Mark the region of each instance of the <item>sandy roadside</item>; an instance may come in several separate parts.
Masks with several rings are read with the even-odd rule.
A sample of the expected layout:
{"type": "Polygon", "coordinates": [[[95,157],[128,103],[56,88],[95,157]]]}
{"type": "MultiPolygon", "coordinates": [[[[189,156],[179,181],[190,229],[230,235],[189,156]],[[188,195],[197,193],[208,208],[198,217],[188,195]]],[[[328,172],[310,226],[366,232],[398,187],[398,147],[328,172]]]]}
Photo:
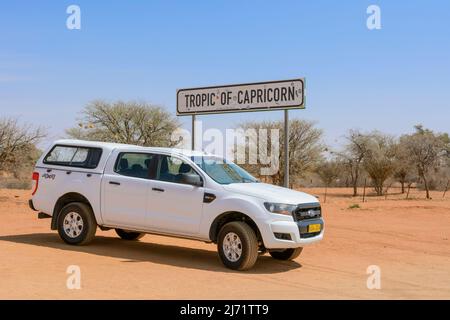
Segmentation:
{"type": "MultiPolygon", "coordinates": [[[[260,257],[254,269],[247,272],[235,272],[225,269],[218,259],[215,245],[199,242],[148,235],[138,242],[127,242],[119,239],[113,231],[97,231],[97,237],[91,245],[83,247],[66,246],[49,227],[49,219],[38,220],[36,214],[27,207],[28,191],[0,190],[0,299],[30,298],[47,299],[105,299],[110,298],[133,299],[350,299],[366,298],[371,299],[450,299],[450,194],[442,200],[442,193],[433,193],[433,200],[424,200],[421,194],[413,193],[414,200],[402,200],[404,195],[391,195],[387,198],[369,197],[368,202],[362,203],[360,198],[350,198],[350,189],[331,189],[324,207],[326,226],[325,239],[319,244],[307,247],[299,258],[292,262],[279,262],[267,255],[260,257]],[[369,290],[366,285],[367,277],[366,271],[369,264],[381,267],[381,290],[369,290]],[[66,286],[68,265],[78,265],[81,269],[81,290],[69,290],[66,286]],[[362,208],[348,209],[356,202],[362,208]]],[[[310,189],[304,191],[321,195],[323,189],[310,189]]]]}

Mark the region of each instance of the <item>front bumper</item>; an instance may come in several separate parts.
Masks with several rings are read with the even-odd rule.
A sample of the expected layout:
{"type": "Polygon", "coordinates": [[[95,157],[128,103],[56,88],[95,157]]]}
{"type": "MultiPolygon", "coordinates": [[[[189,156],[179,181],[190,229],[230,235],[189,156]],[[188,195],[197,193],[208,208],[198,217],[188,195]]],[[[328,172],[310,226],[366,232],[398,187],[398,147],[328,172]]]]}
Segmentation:
{"type": "Polygon", "coordinates": [[[322,240],[324,232],[324,224],[323,219],[319,218],[315,219],[310,219],[299,221],[273,221],[268,223],[264,223],[261,232],[264,244],[267,249],[274,249],[295,248],[300,247],[322,240]],[[320,232],[308,233],[308,226],[311,224],[320,224],[321,226],[320,232]],[[290,240],[280,239],[275,236],[275,234],[287,234],[290,236],[290,240]]]}

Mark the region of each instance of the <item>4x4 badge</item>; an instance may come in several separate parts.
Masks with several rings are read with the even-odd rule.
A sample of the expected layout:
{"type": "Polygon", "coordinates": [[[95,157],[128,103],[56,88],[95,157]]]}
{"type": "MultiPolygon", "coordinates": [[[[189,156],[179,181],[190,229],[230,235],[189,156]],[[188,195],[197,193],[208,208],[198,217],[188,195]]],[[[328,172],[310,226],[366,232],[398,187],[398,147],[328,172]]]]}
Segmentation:
{"type": "Polygon", "coordinates": [[[47,179],[49,179],[54,180],[56,176],[55,174],[50,174],[46,173],[42,175],[42,178],[47,179]]]}

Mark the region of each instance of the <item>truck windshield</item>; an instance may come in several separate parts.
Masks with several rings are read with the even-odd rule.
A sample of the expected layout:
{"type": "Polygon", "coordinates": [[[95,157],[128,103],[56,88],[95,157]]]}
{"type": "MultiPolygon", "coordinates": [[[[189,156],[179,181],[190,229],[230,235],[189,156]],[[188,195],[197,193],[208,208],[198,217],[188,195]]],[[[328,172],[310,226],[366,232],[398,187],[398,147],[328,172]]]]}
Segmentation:
{"type": "Polygon", "coordinates": [[[212,179],[221,184],[240,183],[248,183],[259,182],[259,181],[242,168],[232,162],[226,160],[220,157],[212,156],[194,156],[190,158],[205,172],[209,175],[212,179]]]}

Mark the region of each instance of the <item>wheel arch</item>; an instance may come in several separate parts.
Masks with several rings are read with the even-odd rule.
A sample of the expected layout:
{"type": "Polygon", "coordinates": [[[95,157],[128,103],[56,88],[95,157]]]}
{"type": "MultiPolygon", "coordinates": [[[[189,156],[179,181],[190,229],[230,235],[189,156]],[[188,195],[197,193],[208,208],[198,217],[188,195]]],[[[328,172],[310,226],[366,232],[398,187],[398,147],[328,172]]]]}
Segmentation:
{"type": "Polygon", "coordinates": [[[247,215],[241,212],[237,211],[228,211],[221,214],[214,219],[210,227],[209,233],[209,237],[212,242],[216,243],[217,241],[218,234],[223,225],[230,222],[235,221],[242,221],[246,223],[254,230],[258,240],[264,246],[262,237],[259,229],[255,221],[247,215]]]}
{"type": "MultiPolygon", "coordinates": [[[[55,230],[57,229],[57,225],[58,217],[62,208],[68,204],[71,203],[76,202],[80,202],[85,204],[89,206],[92,211],[93,212],[94,212],[93,208],[91,204],[87,198],[81,194],[76,192],[69,192],[59,197],[55,204],[53,211],[51,225],[51,230],[55,230]]],[[[96,218],[94,213],[93,216],[97,224],[96,218]]]]}

